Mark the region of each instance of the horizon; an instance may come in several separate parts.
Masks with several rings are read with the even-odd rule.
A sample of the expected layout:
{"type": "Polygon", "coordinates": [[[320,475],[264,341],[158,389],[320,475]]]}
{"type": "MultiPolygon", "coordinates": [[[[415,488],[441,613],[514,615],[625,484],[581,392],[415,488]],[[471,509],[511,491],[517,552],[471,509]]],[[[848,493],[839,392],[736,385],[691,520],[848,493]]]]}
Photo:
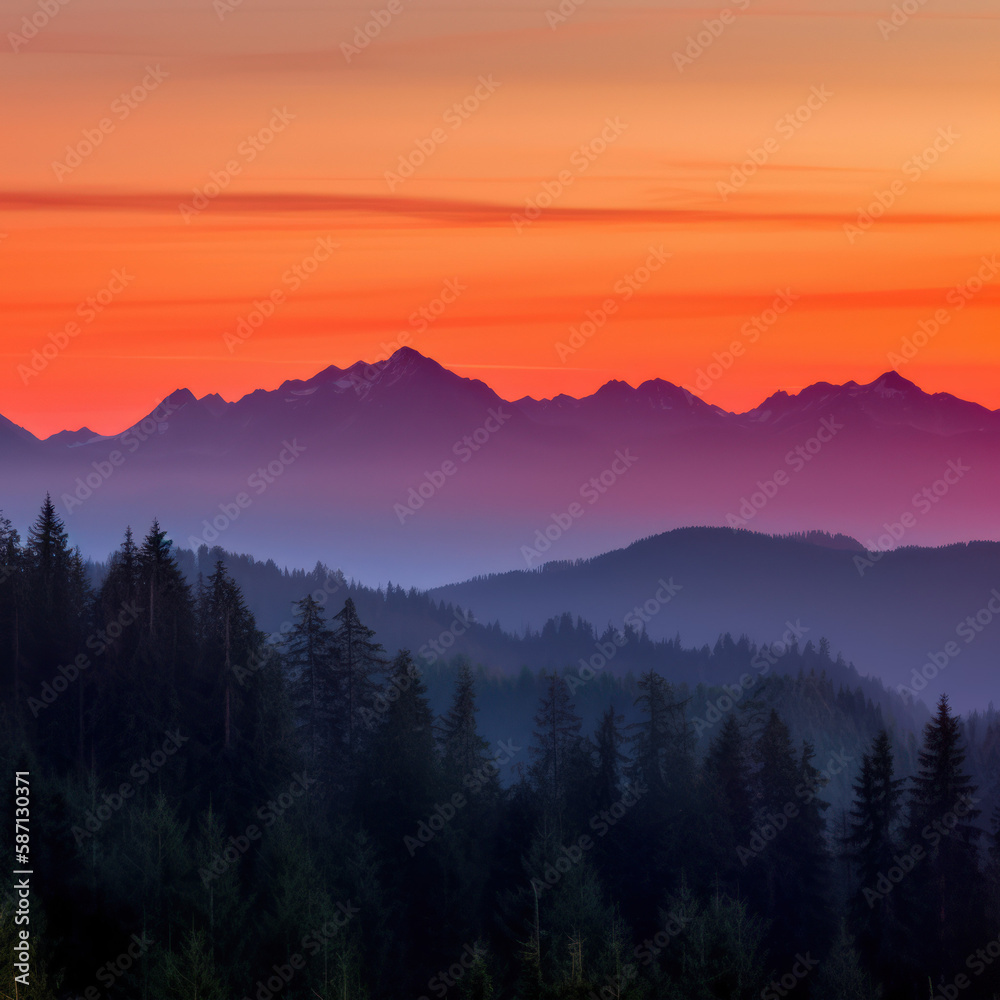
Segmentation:
{"type": "Polygon", "coordinates": [[[361,49],[352,42],[370,15],[361,3],[290,11],[276,0],[191,0],[141,14],[121,0],[94,11],[58,3],[58,16],[8,12],[6,68],[18,93],[0,193],[5,329],[0,368],[0,411],[42,435],[82,424],[104,432],[150,410],[172,385],[233,398],[326,364],[373,358],[405,331],[421,351],[463,375],[486,376],[502,397],[586,395],[613,377],[634,384],[658,375],[683,386],[737,342],[747,353],[703,395],[706,401],[739,413],[780,388],[871,379],[891,366],[886,357],[937,321],[939,328],[904,366],[918,384],[1000,409],[1000,288],[995,265],[1000,145],[995,134],[997,13],[972,0],[899,18],[885,0],[865,0],[849,11],[812,1],[788,11],[751,4],[635,7],[622,2],[508,5],[409,3],[361,49]],[[38,376],[22,381],[17,368],[63,337],[67,344],[38,376]],[[761,318],[781,296],[794,303],[773,322],[761,318]],[[703,34],[728,9],[718,37],[703,34]]]}
{"type": "MultiPolygon", "coordinates": [[[[386,357],[380,357],[373,361],[359,359],[343,366],[329,362],[310,375],[289,377],[272,386],[256,385],[237,395],[230,397],[215,389],[199,395],[188,385],[178,386],[166,392],[127,423],[109,431],[101,431],[86,421],[76,426],[64,426],[41,431],[21,423],[9,413],[0,408],[0,415],[43,442],[62,433],[77,434],[85,430],[93,432],[97,437],[112,438],[138,424],[174,395],[189,392],[199,401],[209,397],[217,397],[227,404],[237,403],[259,391],[276,392],[289,382],[310,382],[332,368],[344,373],[359,367],[368,370],[379,365],[383,365],[398,353],[410,351],[450,372],[470,381],[481,381],[505,402],[514,403],[524,400],[544,402],[563,395],[579,400],[593,396],[609,384],[623,384],[633,391],[638,391],[643,384],[660,381],[685,391],[706,403],[717,406],[728,414],[738,416],[756,409],[773,396],[782,392],[793,398],[805,390],[819,384],[827,384],[837,388],[843,388],[852,384],[862,388],[870,386],[887,377],[896,376],[915,387],[927,396],[946,395],[996,411],[1000,406],[992,408],[978,400],[966,398],[948,389],[929,390],[914,378],[894,368],[885,369],[866,382],[860,377],[850,378],[839,384],[823,377],[803,386],[774,386],[763,396],[745,409],[739,410],[727,409],[709,399],[707,394],[696,391],[697,387],[676,382],[658,373],[634,382],[620,377],[611,377],[601,382],[590,391],[577,395],[556,392],[542,396],[509,397],[504,395],[490,378],[463,374],[463,366],[452,366],[405,344],[386,357]]],[[[702,374],[709,375],[712,367],[707,367],[702,374]]],[[[464,371],[478,370],[464,365],[464,371]]],[[[721,370],[721,366],[714,362],[715,370],[721,370]]]]}
{"type": "Polygon", "coordinates": [[[793,0],[302,0],[12,0],[0,14],[7,128],[0,191],[0,755],[9,770],[1,839],[13,872],[0,894],[0,998],[452,1000],[916,1000],[1000,996],[1000,414],[1000,11],[987,0],[793,0]]]}

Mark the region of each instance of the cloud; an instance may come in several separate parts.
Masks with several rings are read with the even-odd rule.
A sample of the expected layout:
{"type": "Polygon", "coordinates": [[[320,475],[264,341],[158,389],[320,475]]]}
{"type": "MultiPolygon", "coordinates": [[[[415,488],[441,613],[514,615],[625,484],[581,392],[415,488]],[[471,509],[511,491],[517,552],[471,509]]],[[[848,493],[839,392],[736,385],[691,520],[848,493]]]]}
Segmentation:
{"type": "MultiPolygon", "coordinates": [[[[330,215],[419,219],[440,228],[511,226],[513,214],[523,215],[524,205],[441,198],[277,192],[220,193],[194,222],[192,228],[215,217],[295,215],[309,214],[314,225],[316,215],[330,215]]],[[[602,207],[552,206],[543,210],[533,226],[582,224],[647,226],[735,224],[825,228],[855,221],[856,208],[844,212],[780,209],[602,207]]],[[[63,192],[0,190],[0,209],[9,211],[120,212],[176,215],[178,224],[184,226],[178,206],[190,202],[191,195],[184,192],[63,192]]],[[[882,217],[880,227],[944,225],[998,224],[1000,212],[916,212],[896,211],[882,217]]]]}

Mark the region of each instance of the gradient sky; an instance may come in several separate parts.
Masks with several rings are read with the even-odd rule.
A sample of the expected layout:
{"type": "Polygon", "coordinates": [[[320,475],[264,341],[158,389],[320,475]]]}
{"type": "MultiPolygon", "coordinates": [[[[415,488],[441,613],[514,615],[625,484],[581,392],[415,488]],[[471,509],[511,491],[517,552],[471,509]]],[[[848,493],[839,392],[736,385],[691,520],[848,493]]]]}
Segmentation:
{"type": "Polygon", "coordinates": [[[46,21],[36,1],[1,0],[0,63],[6,118],[0,196],[3,338],[0,348],[0,413],[40,435],[84,425],[111,434],[143,415],[177,386],[231,398],[333,365],[380,359],[406,329],[412,346],[464,375],[485,379],[504,397],[590,392],[612,376],[636,383],[656,375],[686,386],[735,340],[747,351],[699,395],[729,409],[747,409],[776,388],[795,389],[820,379],[868,381],[892,366],[888,355],[940,308],[948,321],[901,371],[919,384],[1000,407],[1000,273],[993,274],[959,311],[947,296],[1000,250],[1000,14],[989,0],[928,0],[892,31],[892,2],[857,0],[850,8],[740,0],[705,50],[679,69],[674,56],[725,6],[563,1],[567,20],[551,25],[552,0],[503,3],[404,0],[371,44],[347,59],[342,47],[384,2],[291,4],[270,0],[69,0],[32,38],[16,39],[25,17],[46,21]],[[616,315],[564,361],[556,348],[606,298],[616,299],[616,315]],[[510,219],[566,170],[573,182],[520,233],[510,219]],[[740,329],[769,306],[780,288],[800,298],[751,345],[740,329]],[[276,290],[286,298],[247,340],[227,347],[224,337],[276,290]],[[233,160],[241,168],[199,214],[186,219],[178,209],[233,160]],[[391,187],[385,175],[438,128],[444,137],[409,178],[391,187]],[[672,255],[627,301],[614,287],[643,264],[652,246],[672,255]],[[884,215],[851,241],[844,227],[896,181],[898,193],[884,215]],[[416,310],[430,307],[450,279],[466,288],[425,330],[409,322],[416,310]],[[34,376],[19,369],[74,320],[80,331],[34,376]],[[307,260],[323,237],[339,246],[297,290],[283,276],[307,260]],[[449,108],[475,92],[480,77],[499,84],[466,119],[446,118],[449,108]],[[753,148],[767,161],[724,199],[719,189],[753,148]],[[129,281],[100,313],[82,313],[118,269],[129,281]],[[295,117],[255,150],[243,143],[271,121],[277,108],[295,117]],[[102,142],[73,168],[67,153],[107,118],[102,142]],[[790,134],[777,124],[823,88],[828,94],[790,134]],[[588,161],[577,152],[599,138],[608,118],[627,126],[588,161]],[[160,80],[132,109],[115,101],[150,78],[151,66],[160,80]],[[913,164],[938,137],[936,163],[913,164]]]}

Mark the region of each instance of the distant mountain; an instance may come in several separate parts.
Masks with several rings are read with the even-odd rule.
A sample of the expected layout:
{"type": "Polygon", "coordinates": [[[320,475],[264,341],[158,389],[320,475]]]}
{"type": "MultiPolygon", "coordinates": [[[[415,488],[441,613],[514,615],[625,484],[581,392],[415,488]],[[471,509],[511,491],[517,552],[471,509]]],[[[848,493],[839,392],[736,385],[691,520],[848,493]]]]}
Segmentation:
{"type": "Polygon", "coordinates": [[[781,534],[824,528],[870,545],[947,543],[972,538],[1000,538],[994,498],[1000,493],[1000,414],[945,394],[930,395],[891,371],[868,385],[818,383],[795,395],[777,393],[747,414],[729,413],[660,378],[633,387],[615,380],[585,398],[504,401],[482,381],[463,378],[407,347],[380,363],[327,368],[310,378],[255,391],[234,402],[177,389],[137,425],[109,438],[82,429],[41,440],[0,417],[0,506],[23,530],[49,490],[83,550],[101,558],[116,545],[123,517],[139,531],[156,515],[186,547],[215,543],[306,566],[322,559],[365,581],[433,585],[491,570],[535,567],[543,561],[593,555],[669,529],[693,524],[730,525],[781,534]]]}
{"type": "Polygon", "coordinates": [[[842,538],[775,538],[749,531],[720,528],[689,528],[668,532],[586,561],[553,563],[534,570],[491,575],[431,590],[429,596],[470,609],[480,620],[498,621],[502,628],[514,631],[540,628],[548,618],[568,609],[601,627],[639,621],[653,639],[678,637],[686,645],[714,644],[722,633],[745,634],[764,647],[777,643],[776,655],[793,639],[818,644],[823,636],[864,674],[876,676],[892,691],[902,686],[930,703],[945,690],[960,709],[984,708],[981,692],[995,689],[1000,679],[1000,542],[980,542],[935,548],[907,547],[883,553],[870,553],[842,538]],[[667,602],[664,582],[675,591],[667,602]]]}
{"type": "Polygon", "coordinates": [[[884,374],[868,385],[860,385],[852,381],[840,386],[817,382],[793,397],[782,391],[775,393],[756,408],[743,415],[745,420],[774,427],[803,424],[830,414],[843,421],[864,422],[875,428],[905,427],[940,435],[952,435],[980,431],[996,430],[1000,421],[1000,413],[945,393],[929,394],[893,370],[884,374]]]}

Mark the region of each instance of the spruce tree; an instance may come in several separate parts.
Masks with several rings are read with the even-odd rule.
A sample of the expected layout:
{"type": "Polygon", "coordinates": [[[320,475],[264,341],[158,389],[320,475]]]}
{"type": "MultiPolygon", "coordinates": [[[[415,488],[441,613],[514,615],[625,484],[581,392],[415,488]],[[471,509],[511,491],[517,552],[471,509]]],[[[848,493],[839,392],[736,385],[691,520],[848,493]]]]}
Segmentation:
{"type": "Polygon", "coordinates": [[[294,626],[285,638],[286,664],[290,674],[290,689],[293,707],[298,720],[300,741],[310,770],[329,777],[337,763],[343,732],[338,726],[338,697],[334,639],[332,632],[327,626],[320,606],[311,595],[297,602],[294,626]]]}
{"type": "Polygon", "coordinates": [[[947,976],[950,968],[964,959],[963,947],[981,924],[984,901],[978,861],[978,839],[983,831],[973,822],[980,816],[978,789],[965,769],[966,753],[959,719],[951,714],[947,695],[942,694],[933,718],[925,725],[917,775],[913,778],[908,805],[909,816],[907,840],[926,855],[909,875],[920,894],[920,905],[914,908],[911,917],[915,926],[916,960],[936,982],[939,976],[947,976]]]}
{"type": "Polygon", "coordinates": [[[594,740],[596,747],[597,766],[596,775],[596,796],[598,805],[603,808],[609,807],[621,798],[623,771],[629,759],[621,750],[626,741],[626,737],[622,727],[624,719],[611,705],[605,710],[598,725],[594,740]]]}
{"type": "Polygon", "coordinates": [[[377,688],[376,679],[387,665],[382,645],[374,641],[375,631],[362,624],[352,598],[348,598],[343,608],[334,618],[333,640],[336,651],[336,657],[343,708],[349,758],[353,760],[357,754],[359,735],[362,725],[362,709],[370,710],[370,704],[377,688]]]}
{"type": "Polygon", "coordinates": [[[449,782],[459,788],[466,776],[484,772],[490,759],[489,744],[478,732],[476,722],[477,706],[476,701],[475,682],[470,664],[465,658],[458,665],[452,704],[440,723],[439,732],[444,772],[449,782]]]}
{"type": "Polygon", "coordinates": [[[542,674],[539,680],[545,685],[535,717],[535,729],[529,753],[533,761],[530,771],[532,782],[544,809],[550,817],[561,823],[572,791],[581,787],[590,764],[588,749],[581,735],[582,721],[570,699],[569,688],[564,678],[555,673],[547,676],[542,674]]]}
{"type": "Polygon", "coordinates": [[[898,892],[883,895],[879,887],[879,876],[886,877],[902,847],[899,836],[903,779],[894,777],[894,760],[889,734],[883,729],[875,737],[869,750],[863,754],[860,772],[853,786],[854,793],[847,847],[856,872],[857,888],[852,897],[851,912],[860,948],[868,961],[882,965],[892,962],[895,935],[899,925],[898,908],[908,887],[898,886],[898,892]]]}
{"type": "Polygon", "coordinates": [[[748,845],[752,831],[753,803],[753,778],[751,770],[751,748],[739,720],[731,713],[725,720],[719,733],[710,743],[703,768],[703,776],[706,787],[706,804],[717,818],[710,844],[715,851],[717,868],[721,873],[743,868],[735,864],[737,847],[748,845]]]}

